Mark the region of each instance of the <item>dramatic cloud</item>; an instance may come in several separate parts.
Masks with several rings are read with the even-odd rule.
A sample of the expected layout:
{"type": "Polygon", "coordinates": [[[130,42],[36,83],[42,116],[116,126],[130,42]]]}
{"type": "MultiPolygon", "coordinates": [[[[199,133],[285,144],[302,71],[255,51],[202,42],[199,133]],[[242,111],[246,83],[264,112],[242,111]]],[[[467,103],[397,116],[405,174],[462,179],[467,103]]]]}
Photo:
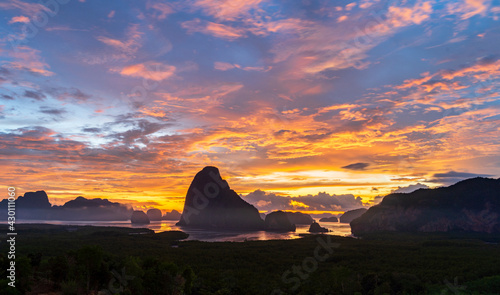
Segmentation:
{"type": "Polygon", "coordinates": [[[362,199],[353,195],[332,195],[325,193],[319,193],[316,195],[310,195],[293,197],[277,195],[273,193],[267,193],[261,190],[257,190],[243,197],[248,202],[254,205],[261,211],[265,211],[269,212],[277,210],[291,210],[314,211],[346,211],[363,207],[362,199]]]}
{"type": "Polygon", "coordinates": [[[97,40],[114,49],[119,53],[123,54],[122,59],[132,59],[142,45],[142,37],[143,33],[139,29],[139,25],[133,24],[128,27],[125,33],[125,38],[122,40],[106,36],[98,36],[97,40]]]}
{"type": "Polygon", "coordinates": [[[365,170],[369,165],[369,163],[353,163],[355,164],[350,164],[342,167],[340,168],[351,170],[365,170]]]}
{"type": "Polygon", "coordinates": [[[417,25],[428,19],[433,9],[430,1],[427,2],[419,1],[412,7],[403,7],[393,6],[389,7],[388,14],[388,18],[390,22],[393,27],[399,27],[406,26],[410,24],[415,24],[417,25]]]}
{"type": "Polygon", "coordinates": [[[18,23],[29,23],[30,21],[30,19],[28,17],[24,16],[18,16],[14,17],[8,22],[9,24],[18,23]]]}
{"type": "Polygon", "coordinates": [[[479,177],[491,177],[494,175],[480,174],[462,172],[448,171],[450,172],[442,173],[438,173],[434,174],[432,180],[431,178],[430,182],[442,183],[448,185],[470,178],[479,177]]]}
{"type": "Polygon", "coordinates": [[[449,13],[454,14],[459,14],[462,19],[467,19],[472,17],[476,15],[485,15],[489,8],[491,4],[491,0],[461,0],[454,3],[449,3],[447,6],[449,13]]]}
{"type": "Polygon", "coordinates": [[[235,28],[222,24],[211,22],[202,21],[199,19],[193,19],[195,20],[183,22],[182,25],[183,28],[187,29],[188,33],[198,32],[213,36],[219,38],[230,40],[234,40],[246,36],[243,30],[235,28]]]}
{"type": "Polygon", "coordinates": [[[398,187],[398,189],[394,190],[393,193],[410,193],[414,191],[422,188],[425,189],[430,187],[424,184],[418,183],[417,184],[413,184],[405,187],[398,187]]]}
{"type": "Polygon", "coordinates": [[[27,15],[32,16],[36,15],[37,13],[44,12],[50,12],[49,8],[40,3],[30,3],[24,2],[20,0],[11,0],[9,1],[1,2],[0,5],[0,9],[9,10],[18,10],[27,15]]]}
{"type": "Polygon", "coordinates": [[[247,14],[252,10],[257,9],[260,3],[265,1],[263,0],[194,0],[193,5],[196,7],[202,8],[204,12],[217,18],[218,19],[229,21],[232,21],[247,14]]]}
{"type": "Polygon", "coordinates": [[[138,64],[127,66],[121,69],[111,70],[114,72],[118,72],[123,76],[127,76],[137,78],[141,78],[156,81],[161,81],[170,78],[175,73],[176,67],[155,62],[146,62],[148,63],[138,64]]]}
{"type": "Polygon", "coordinates": [[[51,76],[55,74],[49,70],[49,66],[40,56],[40,51],[27,46],[19,46],[12,50],[7,53],[11,57],[12,61],[6,64],[6,68],[7,67],[13,70],[20,71],[24,71],[44,76],[51,76]]]}

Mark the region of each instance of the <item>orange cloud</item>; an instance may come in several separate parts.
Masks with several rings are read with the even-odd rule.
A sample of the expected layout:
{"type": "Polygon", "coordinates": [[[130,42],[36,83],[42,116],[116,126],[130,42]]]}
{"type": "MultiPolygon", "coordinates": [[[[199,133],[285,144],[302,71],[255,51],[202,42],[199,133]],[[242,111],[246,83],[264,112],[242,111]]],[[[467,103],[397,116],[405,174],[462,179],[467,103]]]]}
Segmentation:
{"type": "Polygon", "coordinates": [[[344,15],[342,16],[340,16],[337,20],[338,23],[342,22],[348,19],[348,16],[344,15]]]}
{"type": "Polygon", "coordinates": [[[424,73],[422,78],[405,80],[403,84],[395,87],[396,89],[400,89],[413,88],[411,87],[422,85],[422,84],[427,82],[431,79],[432,79],[434,75],[429,75],[429,73],[424,73]]]}
{"type": "Polygon", "coordinates": [[[425,2],[419,1],[412,7],[403,7],[393,6],[389,7],[388,14],[388,19],[393,27],[399,27],[406,26],[410,24],[420,24],[429,18],[432,11],[432,7],[431,2],[425,2]]]}
{"type": "Polygon", "coordinates": [[[308,208],[309,206],[302,202],[297,201],[293,200],[291,200],[290,203],[291,206],[293,207],[308,208]]]}
{"type": "Polygon", "coordinates": [[[195,0],[193,4],[196,7],[198,7],[208,14],[213,16],[221,20],[232,21],[249,13],[250,11],[258,8],[259,4],[265,0],[195,0]]]}
{"type": "Polygon", "coordinates": [[[470,18],[476,15],[480,15],[484,16],[488,11],[491,4],[491,0],[461,0],[454,3],[449,3],[447,6],[448,12],[451,14],[459,14],[463,20],[470,18]]]}
{"type": "Polygon", "coordinates": [[[51,76],[55,74],[49,70],[50,66],[46,63],[43,60],[40,56],[40,51],[27,46],[20,46],[14,51],[10,51],[9,55],[15,59],[15,61],[9,63],[7,67],[13,68],[19,70],[24,70],[35,73],[40,74],[44,76],[51,76]]]}
{"type": "Polygon", "coordinates": [[[30,21],[31,20],[27,17],[25,16],[14,16],[16,17],[12,17],[12,18],[8,23],[8,24],[19,23],[29,23],[30,21]]]}
{"type": "Polygon", "coordinates": [[[314,23],[310,21],[306,21],[301,19],[295,18],[289,18],[287,19],[277,20],[264,23],[260,23],[256,22],[251,24],[255,26],[255,28],[250,30],[257,35],[267,35],[268,32],[275,33],[289,33],[293,34],[295,33],[299,33],[308,27],[314,25],[314,23]]]}
{"type": "Polygon", "coordinates": [[[187,21],[182,23],[182,27],[186,29],[189,33],[198,32],[213,36],[219,38],[230,40],[234,40],[245,36],[244,30],[221,24],[206,21],[202,21],[199,19],[193,19],[195,20],[187,21]]]}
{"type": "MultiPolygon", "coordinates": [[[[371,64],[365,59],[368,57],[367,52],[402,28],[407,26],[420,24],[429,19],[433,11],[431,2],[419,1],[412,6],[390,6],[384,18],[370,15],[366,16],[366,11],[354,12],[347,19],[371,18],[364,26],[353,26],[346,21],[347,15],[335,17],[335,22],[329,23],[317,21],[306,21],[298,19],[290,19],[268,22],[248,22],[256,27],[249,30],[256,34],[265,34],[271,32],[279,32],[288,34],[286,39],[278,41],[274,46],[271,52],[275,54],[274,63],[286,61],[290,69],[287,73],[286,79],[301,79],[305,75],[314,75],[326,70],[336,70],[349,68],[364,69],[371,64]]],[[[356,4],[352,3],[342,10],[351,10],[356,4]]]]}
{"type": "Polygon", "coordinates": [[[174,75],[176,68],[175,66],[167,65],[157,62],[149,62],[127,66],[121,69],[115,69],[111,71],[117,72],[124,76],[132,77],[137,78],[142,78],[155,81],[161,81],[169,78],[174,75]]]}
{"type": "MultiPolygon", "coordinates": [[[[457,91],[470,88],[478,83],[485,83],[485,81],[500,77],[500,60],[493,61],[488,59],[483,59],[472,65],[456,70],[439,71],[433,74],[428,73],[423,73],[421,78],[405,80],[403,84],[393,87],[396,89],[418,89],[423,92],[430,93],[438,89],[442,91],[447,91],[449,96],[453,95],[458,97],[461,95],[456,95],[457,91]],[[465,81],[460,81],[460,79],[465,79],[465,81]]],[[[437,101],[431,96],[426,96],[415,98],[413,92],[412,97],[413,103],[428,103],[437,101]]],[[[480,93],[486,91],[483,89],[478,89],[477,92],[480,93]]]]}
{"type": "Polygon", "coordinates": [[[490,79],[488,78],[496,77],[500,76],[500,60],[493,62],[481,62],[474,65],[456,71],[450,72],[443,72],[442,77],[448,80],[451,80],[458,77],[463,77],[469,75],[473,75],[476,79],[481,80],[490,79]]]}
{"type": "Polygon", "coordinates": [[[40,3],[29,3],[18,0],[11,0],[9,1],[4,1],[0,2],[0,9],[4,9],[8,10],[17,9],[26,14],[30,16],[33,16],[42,11],[49,12],[51,12],[49,8],[40,3]]]}

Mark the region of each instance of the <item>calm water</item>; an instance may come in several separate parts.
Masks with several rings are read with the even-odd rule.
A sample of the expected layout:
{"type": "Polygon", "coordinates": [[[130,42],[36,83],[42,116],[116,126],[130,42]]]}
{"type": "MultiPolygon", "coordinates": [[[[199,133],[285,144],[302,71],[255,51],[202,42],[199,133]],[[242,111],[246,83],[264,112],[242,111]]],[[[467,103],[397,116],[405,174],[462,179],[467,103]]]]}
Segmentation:
{"type": "MultiPolygon", "coordinates": [[[[248,240],[261,240],[284,239],[292,239],[299,238],[301,233],[307,233],[309,225],[297,225],[297,230],[293,233],[277,233],[262,231],[243,232],[219,231],[200,229],[182,228],[175,225],[176,221],[161,221],[153,222],[148,225],[133,225],[128,221],[114,221],[104,222],[82,221],[26,220],[21,221],[17,220],[16,223],[38,223],[62,225],[82,225],[105,226],[112,226],[138,228],[148,228],[158,232],[174,230],[180,230],[189,234],[188,240],[213,241],[234,241],[236,242],[248,240]]],[[[332,231],[327,234],[343,236],[350,236],[351,232],[349,224],[329,222],[321,222],[320,225],[332,231]]]]}

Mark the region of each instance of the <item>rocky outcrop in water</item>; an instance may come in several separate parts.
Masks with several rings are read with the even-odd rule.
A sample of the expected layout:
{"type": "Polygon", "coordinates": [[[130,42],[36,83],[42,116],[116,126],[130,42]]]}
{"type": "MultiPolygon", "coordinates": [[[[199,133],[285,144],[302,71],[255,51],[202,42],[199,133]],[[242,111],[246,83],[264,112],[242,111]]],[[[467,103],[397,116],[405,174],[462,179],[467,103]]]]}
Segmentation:
{"type": "Polygon", "coordinates": [[[433,189],[420,189],[409,194],[399,193],[387,195],[380,204],[372,207],[364,214],[350,223],[353,234],[359,236],[367,233],[388,231],[415,232],[439,232],[458,231],[492,233],[500,233],[500,179],[481,178],[477,177],[459,182],[451,186],[433,189]]]}
{"type": "Polygon", "coordinates": [[[207,166],[197,173],[192,182],[187,192],[183,211],[180,219],[177,225],[182,226],[200,227],[204,228],[223,229],[256,230],[264,229],[264,222],[260,217],[258,210],[253,206],[242,199],[235,191],[231,189],[226,181],[222,179],[217,168],[211,166],[207,166]]]}
{"type": "Polygon", "coordinates": [[[292,224],[304,224],[309,225],[313,223],[314,222],[313,218],[309,215],[301,212],[286,212],[286,214],[289,220],[292,224]]]}
{"type": "Polygon", "coordinates": [[[180,220],[181,216],[181,213],[176,210],[172,210],[171,212],[166,212],[162,219],[165,220],[180,220]]]}
{"type": "Polygon", "coordinates": [[[295,224],[291,223],[286,212],[280,211],[276,211],[266,215],[265,222],[265,226],[266,230],[273,231],[279,231],[286,232],[291,231],[295,232],[296,228],[295,224]]]}
{"type": "Polygon", "coordinates": [[[148,209],[147,213],[146,213],[150,221],[161,221],[162,219],[162,214],[161,210],[154,208],[150,208],[152,209],[148,209]]]}
{"type": "Polygon", "coordinates": [[[133,211],[131,218],[131,223],[134,224],[149,224],[150,222],[149,218],[148,218],[147,214],[142,211],[133,211]]]}
{"type": "Polygon", "coordinates": [[[310,226],[310,227],[308,231],[312,233],[317,233],[328,232],[328,229],[320,226],[320,224],[316,222],[313,222],[310,226]]]}
{"type": "Polygon", "coordinates": [[[352,210],[346,212],[342,215],[339,217],[341,223],[349,223],[353,220],[359,217],[364,214],[367,210],[366,208],[362,208],[358,209],[352,210]]]}

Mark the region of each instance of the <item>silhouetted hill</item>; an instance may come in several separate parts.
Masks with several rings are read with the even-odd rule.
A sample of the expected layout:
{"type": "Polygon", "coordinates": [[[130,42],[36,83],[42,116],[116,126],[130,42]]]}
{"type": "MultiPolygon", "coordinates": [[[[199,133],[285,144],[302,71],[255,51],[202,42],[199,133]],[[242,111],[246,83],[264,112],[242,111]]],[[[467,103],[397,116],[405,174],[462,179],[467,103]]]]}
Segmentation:
{"type": "Polygon", "coordinates": [[[462,181],[448,187],[432,189],[420,189],[409,194],[399,193],[387,195],[380,204],[372,207],[364,214],[351,222],[352,234],[361,235],[365,233],[385,231],[430,232],[463,231],[493,233],[500,233],[500,179],[482,178],[478,177],[462,181]]]}
{"type": "Polygon", "coordinates": [[[98,207],[105,206],[103,207],[114,206],[118,206],[121,204],[108,201],[110,200],[100,198],[88,199],[80,196],[75,199],[67,202],[61,207],[66,208],[73,208],[98,207]]]}
{"type": "Polygon", "coordinates": [[[368,210],[365,208],[358,208],[360,209],[351,210],[346,212],[342,215],[339,218],[340,222],[343,223],[349,223],[353,220],[357,218],[366,212],[368,210]]]}
{"type": "Polygon", "coordinates": [[[67,202],[61,206],[53,206],[51,210],[50,209],[49,219],[55,220],[76,221],[124,221],[129,219],[132,212],[132,210],[126,206],[117,202],[112,202],[106,199],[97,198],[89,199],[80,196],[75,199],[67,202]]]}
{"type": "Polygon", "coordinates": [[[337,222],[339,221],[337,217],[333,216],[331,217],[325,217],[320,219],[319,221],[322,222],[337,222]]]}
{"type": "Polygon", "coordinates": [[[313,223],[314,221],[312,217],[308,214],[307,214],[300,212],[285,212],[289,220],[292,224],[305,224],[309,225],[313,223]]]}
{"type": "MultiPolygon", "coordinates": [[[[16,199],[16,218],[30,220],[54,220],[77,221],[120,221],[129,220],[132,210],[125,205],[107,200],[98,198],[92,199],[87,199],[81,196],[67,202],[61,206],[52,206],[45,191],[39,191],[35,192],[28,192],[16,199]]],[[[6,209],[8,200],[5,199],[0,202],[0,217],[7,213],[6,209]]]]}
{"type": "Polygon", "coordinates": [[[51,205],[48,199],[48,197],[45,191],[38,191],[34,192],[28,192],[23,195],[25,196],[20,196],[16,201],[16,206],[20,207],[21,208],[42,209],[46,209],[51,207],[51,205]]]}
{"type": "Polygon", "coordinates": [[[181,217],[181,213],[176,210],[172,210],[171,212],[166,212],[164,216],[161,218],[164,220],[175,220],[179,221],[181,217]]]}
{"type": "Polygon", "coordinates": [[[162,214],[161,210],[154,208],[150,208],[152,209],[148,209],[147,213],[146,213],[150,221],[161,221],[162,219],[162,214]]]}
{"type": "Polygon", "coordinates": [[[264,228],[264,223],[255,207],[243,200],[236,192],[231,189],[226,181],[222,179],[217,168],[211,166],[207,166],[197,173],[192,182],[188,190],[186,195],[183,213],[177,225],[209,228],[226,229],[240,229],[255,230],[264,228]]]}
{"type": "MultiPolygon", "coordinates": [[[[16,219],[45,219],[49,218],[50,210],[52,206],[49,201],[47,195],[45,191],[38,191],[34,192],[28,192],[23,195],[25,196],[20,196],[16,199],[15,203],[16,213],[16,219]]],[[[0,215],[5,221],[7,215],[8,199],[5,199],[0,202],[0,215]]]]}
{"type": "Polygon", "coordinates": [[[339,222],[339,219],[337,217],[333,216],[331,217],[324,217],[319,220],[321,222],[339,222]]]}
{"type": "Polygon", "coordinates": [[[328,229],[320,226],[320,224],[316,222],[313,222],[310,226],[308,231],[312,233],[315,233],[328,232],[328,229]]]}
{"type": "Polygon", "coordinates": [[[266,215],[265,220],[265,226],[266,230],[273,231],[285,231],[283,232],[293,231],[293,233],[296,229],[296,225],[290,222],[288,212],[284,212],[280,210],[280,211],[271,212],[271,213],[266,215]]]}
{"type": "MultiPolygon", "coordinates": [[[[23,195],[25,196],[20,196],[16,199],[15,204],[17,208],[30,209],[46,209],[51,208],[51,204],[48,199],[48,197],[45,191],[37,191],[35,192],[28,192],[23,195]]],[[[0,203],[0,208],[7,208],[8,199],[3,199],[0,203]]]]}
{"type": "Polygon", "coordinates": [[[150,222],[150,220],[147,214],[142,211],[133,211],[133,212],[130,218],[132,224],[149,224],[150,222]]]}

